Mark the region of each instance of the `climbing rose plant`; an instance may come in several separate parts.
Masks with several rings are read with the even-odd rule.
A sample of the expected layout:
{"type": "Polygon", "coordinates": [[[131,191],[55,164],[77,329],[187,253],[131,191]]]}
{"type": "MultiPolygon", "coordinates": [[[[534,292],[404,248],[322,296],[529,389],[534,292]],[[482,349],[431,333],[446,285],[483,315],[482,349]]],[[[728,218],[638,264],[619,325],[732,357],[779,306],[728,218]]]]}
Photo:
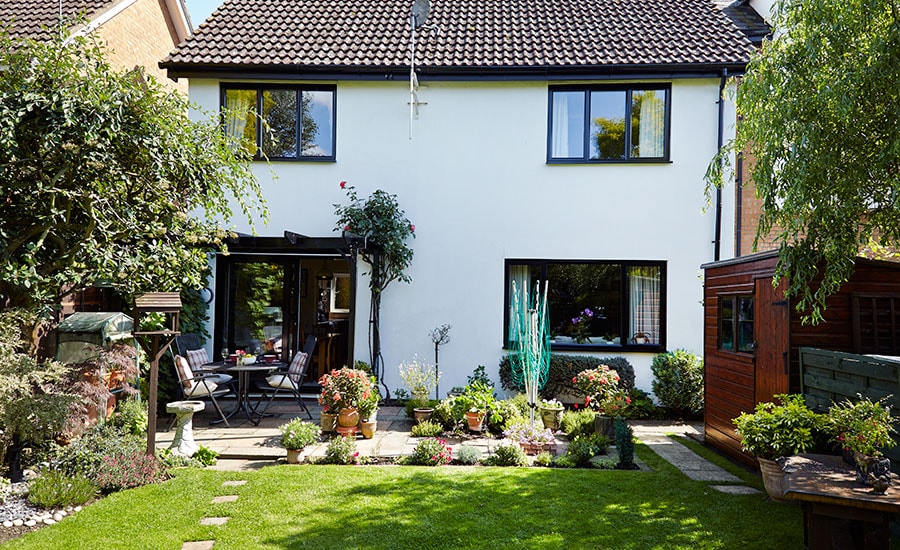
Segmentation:
{"type": "Polygon", "coordinates": [[[335,231],[344,231],[363,237],[366,241],[366,245],[361,251],[362,259],[373,268],[370,284],[373,293],[382,292],[392,281],[399,280],[405,282],[411,281],[406,272],[413,258],[413,249],[406,243],[409,237],[415,238],[415,226],[406,218],[405,213],[399,206],[396,196],[381,190],[377,190],[364,200],[360,199],[354,187],[343,180],[339,185],[346,193],[350,203],[346,205],[334,204],[337,219],[335,231]],[[376,250],[380,257],[376,265],[375,257],[376,250]]]}

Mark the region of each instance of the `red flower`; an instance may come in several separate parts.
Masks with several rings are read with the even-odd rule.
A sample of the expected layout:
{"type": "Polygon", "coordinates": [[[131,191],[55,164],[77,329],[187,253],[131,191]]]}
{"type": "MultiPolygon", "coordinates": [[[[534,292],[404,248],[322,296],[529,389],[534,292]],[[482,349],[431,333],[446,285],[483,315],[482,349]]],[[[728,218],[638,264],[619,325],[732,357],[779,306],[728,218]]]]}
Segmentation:
{"type": "Polygon", "coordinates": [[[414,232],[416,228],[414,224],[411,224],[410,227],[410,231],[413,232],[414,232]]]}
{"type": "Polygon", "coordinates": [[[345,232],[346,231],[351,231],[351,226],[349,224],[344,227],[345,232]]]}
{"type": "Polygon", "coordinates": [[[347,182],[345,181],[341,181],[340,184],[340,188],[343,189],[346,187],[347,182]]]}

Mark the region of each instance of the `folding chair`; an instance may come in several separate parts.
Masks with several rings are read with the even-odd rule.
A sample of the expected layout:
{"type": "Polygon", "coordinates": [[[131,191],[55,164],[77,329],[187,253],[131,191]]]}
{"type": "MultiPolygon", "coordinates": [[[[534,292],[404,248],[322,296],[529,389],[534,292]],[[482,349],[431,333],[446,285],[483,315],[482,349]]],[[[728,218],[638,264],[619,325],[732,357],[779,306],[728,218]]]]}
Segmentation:
{"type": "Polygon", "coordinates": [[[317,341],[316,336],[310,335],[307,339],[303,351],[296,354],[286,371],[279,371],[269,375],[265,380],[265,385],[260,387],[265,393],[272,392],[267,403],[261,414],[265,414],[279,390],[287,390],[291,392],[302,409],[312,419],[311,413],[300,394],[300,389],[307,372],[317,341]]]}
{"type": "Polygon", "coordinates": [[[216,400],[216,396],[221,396],[227,394],[230,390],[222,389],[213,381],[215,374],[194,373],[191,369],[187,359],[179,355],[175,355],[175,364],[176,372],[179,382],[180,393],[183,400],[202,398],[208,397],[212,402],[214,407],[227,427],[230,427],[226,416],[216,400]]]}

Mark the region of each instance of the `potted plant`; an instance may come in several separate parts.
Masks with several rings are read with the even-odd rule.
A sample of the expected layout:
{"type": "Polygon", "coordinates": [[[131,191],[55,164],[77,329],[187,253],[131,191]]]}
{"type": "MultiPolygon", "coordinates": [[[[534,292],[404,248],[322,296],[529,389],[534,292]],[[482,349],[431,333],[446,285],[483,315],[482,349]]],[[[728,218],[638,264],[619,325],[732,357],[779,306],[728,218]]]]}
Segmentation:
{"type": "Polygon", "coordinates": [[[304,448],[318,441],[321,431],[320,427],[308,422],[302,421],[298,417],[278,427],[281,433],[281,444],[287,451],[287,462],[294,464],[299,463],[299,458],[300,454],[304,448]]]}
{"type": "Polygon", "coordinates": [[[572,381],[577,390],[584,396],[584,406],[593,410],[597,413],[595,420],[596,431],[614,439],[615,435],[613,420],[631,400],[619,386],[620,377],[617,372],[606,365],[600,363],[596,368],[583,370],[576,375],[572,381]]]}
{"type": "Polygon", "coordinates": [[[858,395],[859,399],[855,403],[847,399],[830,407],[827,418],[831,433],[841,448],[852,455],[856,465],[858,482],[868,485],[876,485],[878,489],[886,489],[891,483],[890,460],[883,456],[881,449],[895,444],[892,436],[895,432],[889,404],[885,404],[886,398],[873,402],[870,398],[858,395]]]}
{"type": "Polygon", "coordinates": [[[544,400],[543,398],[540,402],[539,407],[541,418],[544,428],[552,430],[557,430],[559,429],[564,409],[563,404],[556,399],[544,400]]]}
{"type": "Polygon", "coordinates": [[[461,408],[465,411],[464,415],[470,430],[476,432],[482,432],[484,420],[488,412],[492,410],[495,400],[492,387],[484,382],[476,380],[467,385],[460,396],[456,397],[455,407],[461,408]]]}
{"type": "Polygon", "coordinates": [[[399,364],[400,377],[409,389],[414,403],[414,414],[417,423],[430,418],[434,412],[433,408],[427,406],[430,394],[437,386],[441,374],[433,364],[421,363],[414,357],[413,361],[399,364]]]}
{"type": "Polygon", "coordinates": [[[817,433],[823,428],[823,417],[807,407],[802,395],[793,395],[781,394],[774,396],[776,402],[765,402],[757,404],[753,413],[743,413],[732,421],[736,427],[736,432],[741,438],[742,450],[756,456],[767,492],[773,501],[784,502],[782,483],[784,475],[781,465],[776,459],[807,451],[813,444],[817,433]]]}
{"type": "Polygon", "coordinates": [[[377,422],[376,418],[380,396],[374,383],[374,377],[372,377],[373,389],[366,398],[361,401],[358,407],[360,418],[359,426],[363,437],[370,440],[374,435],[377,426],[377,422]]]}
{"type": "Polygon", "coordinates": [[[331,415],[337,414],[337,431],[343,434],[355,433],[359,419],[359,405],[364,401],[371,398],[371,394],[375,391],[372,381],[368,374],[360,370],[345,367],[338,370],[333,370],[320,378],[319,383],[323,387],[318,400],[323,407],[323,411],[331,415]]]}

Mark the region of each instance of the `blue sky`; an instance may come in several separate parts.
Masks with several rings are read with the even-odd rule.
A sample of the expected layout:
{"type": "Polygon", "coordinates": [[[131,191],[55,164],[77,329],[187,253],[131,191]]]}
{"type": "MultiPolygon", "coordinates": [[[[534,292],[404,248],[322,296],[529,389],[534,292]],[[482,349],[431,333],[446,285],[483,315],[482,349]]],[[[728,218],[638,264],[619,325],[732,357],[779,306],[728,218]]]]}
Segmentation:
{"type": "Polygon", "coordinates": [[[195,28],[199,26],[224,0],[185,0],[191,20],[195,28]]]}

